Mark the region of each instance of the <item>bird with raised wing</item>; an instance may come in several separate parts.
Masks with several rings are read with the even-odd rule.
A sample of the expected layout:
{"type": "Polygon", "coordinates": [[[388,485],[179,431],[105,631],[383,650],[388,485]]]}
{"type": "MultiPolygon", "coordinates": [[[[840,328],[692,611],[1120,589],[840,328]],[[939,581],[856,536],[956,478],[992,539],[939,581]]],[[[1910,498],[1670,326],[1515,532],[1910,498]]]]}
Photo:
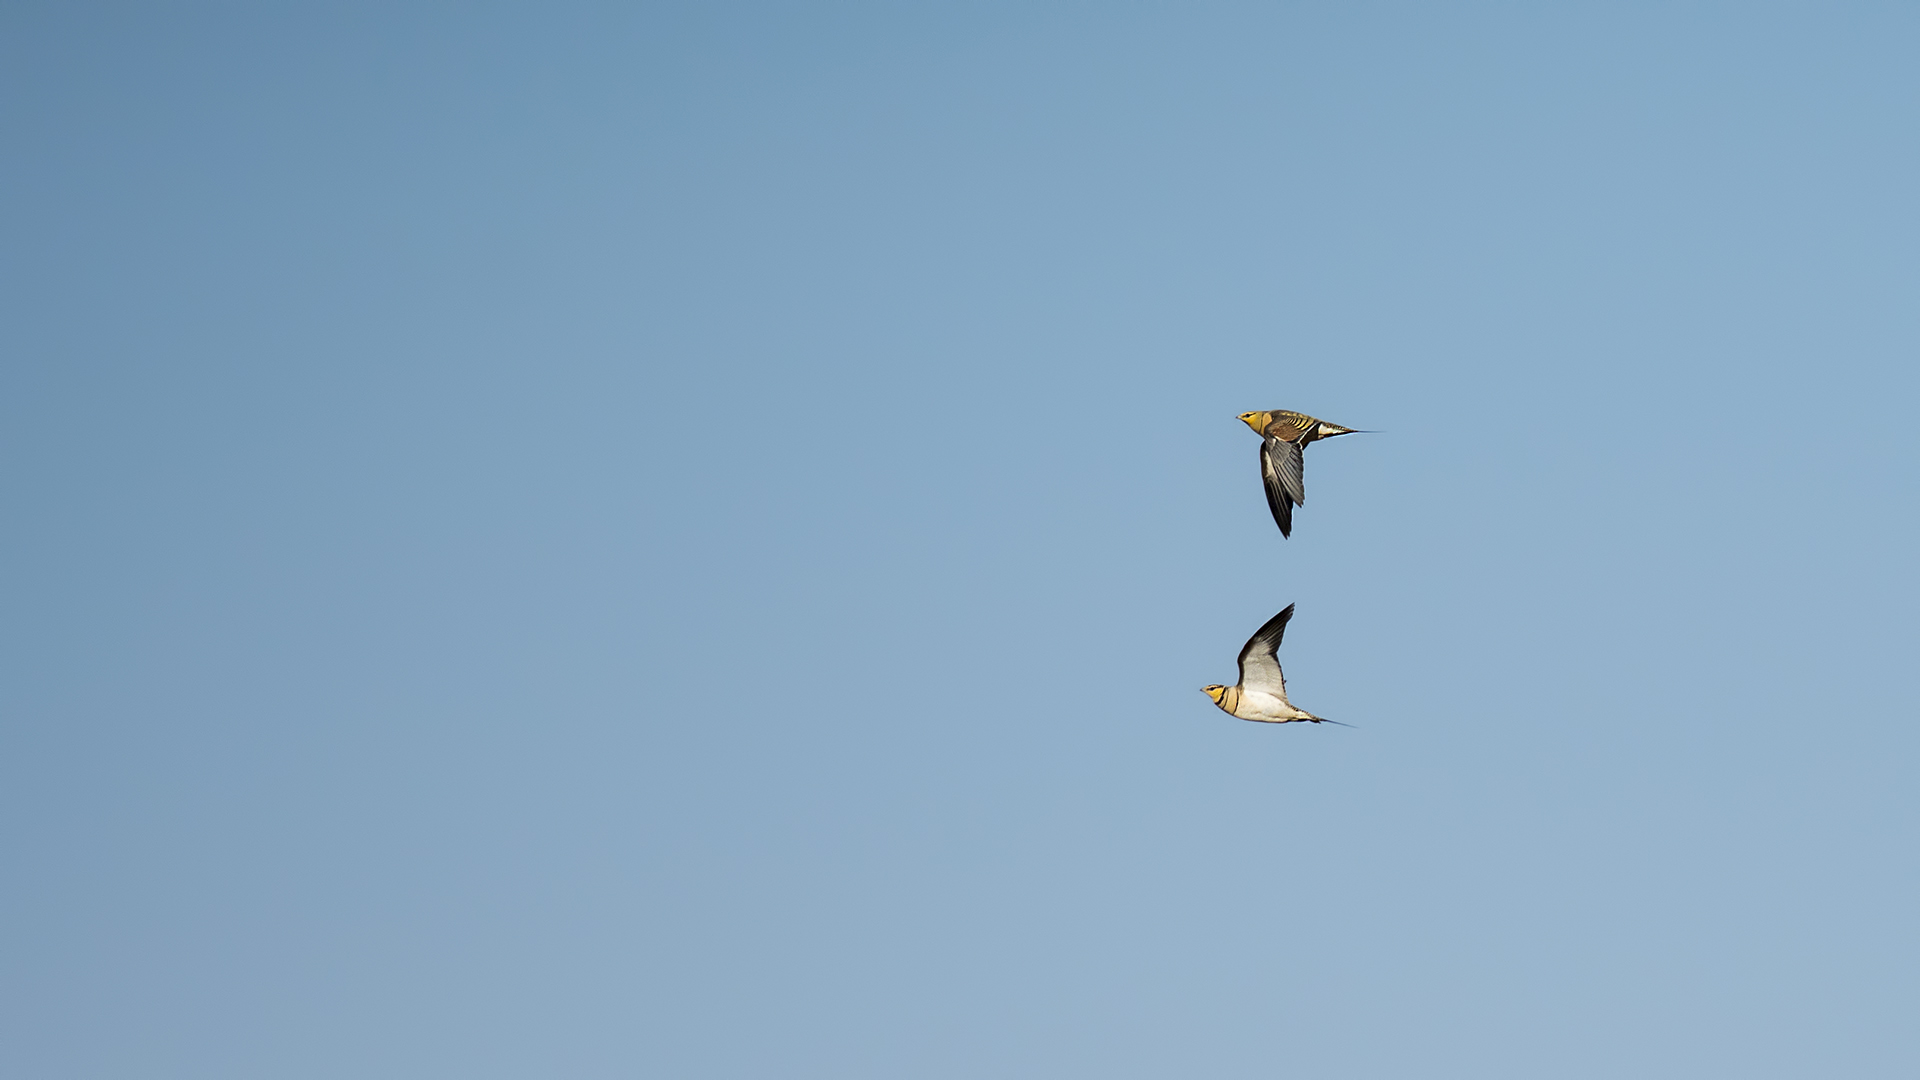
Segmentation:
{"type": "Polygon", "coordinates": [[[1238,657],[1239,682],[1233,686],[1211,685],[1202,688],[1220,709],[1242,720],[1271,723],[1300,721],[1341,723],[1311,714],[1294,706],[1288,701],[1285,679],[1276,654],[1286,627],[1294,612],[1294,605],[1290,605],[1266,622],[1245,644],[1238,657]]]}
{"type": "Polygon", "coordinates": [[[1326,422],[1302,413],[1283,410],[1263,410],[1243,413],[1238,418],[1262,437],[1260,460],[1264,489],[1271,513],[1284,537],[1290,537],[1292,508],[1304,503],[1303,450],[1311,442],[1356,432],[1357,430],[1326,422]]]}

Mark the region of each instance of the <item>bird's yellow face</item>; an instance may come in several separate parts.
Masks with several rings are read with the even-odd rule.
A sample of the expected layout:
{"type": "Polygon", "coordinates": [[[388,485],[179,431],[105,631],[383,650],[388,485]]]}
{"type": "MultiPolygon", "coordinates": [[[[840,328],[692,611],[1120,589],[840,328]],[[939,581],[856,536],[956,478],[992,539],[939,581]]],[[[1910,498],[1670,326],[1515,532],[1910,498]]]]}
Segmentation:
{"type": "Polygon", "coordinates": [[[1208,695],[1214,702],[1218,706],[1227,688],[1220,685],[1216,684],[1203,687],[1202,691],[1208,695]]]}
{"type": "Polygon", "coordinates": [[[1269,411],[1251,411],[1242,414],[1237,418],[1245,423],[1256,433],[1264,434],[1266,428],[1271,421],[1273,414],[1269,411]]]}

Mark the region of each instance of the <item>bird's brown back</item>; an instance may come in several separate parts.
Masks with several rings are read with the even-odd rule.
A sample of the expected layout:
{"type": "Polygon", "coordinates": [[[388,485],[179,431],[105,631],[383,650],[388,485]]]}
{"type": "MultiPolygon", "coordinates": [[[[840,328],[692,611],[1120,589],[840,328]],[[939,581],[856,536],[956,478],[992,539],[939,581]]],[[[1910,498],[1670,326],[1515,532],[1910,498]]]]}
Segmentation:
{"type": "Polygon", "coordinates": [[[1306,436],[1309,442],[1314,440],[1321,422],[1317,419],[1302,413],[1283,410],[1274,410],[1271,414],[1272,418],[1269,422],[1263,434],[1291,442],[1306,436]]]}

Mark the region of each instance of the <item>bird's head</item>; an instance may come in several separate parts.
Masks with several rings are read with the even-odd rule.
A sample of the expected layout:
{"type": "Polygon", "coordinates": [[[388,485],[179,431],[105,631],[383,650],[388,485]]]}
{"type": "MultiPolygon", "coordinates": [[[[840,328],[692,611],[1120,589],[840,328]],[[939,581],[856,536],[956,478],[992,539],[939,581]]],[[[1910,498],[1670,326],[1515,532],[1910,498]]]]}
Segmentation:
{"type": "Polygon", "coordinates": [[[1216,684],[1203,687],[1202,691],[1212,699],[1216,705],[1220,704],[1221,700],[1227,689],[1228,688],[1221,685],[1216,684]]]}
{"type": "Polygon", "coordinates": [[[1266,428],[1272,419],[1272,411],[1249,411],[1239,415],[1238,419],[1245,423],[1257,434],[1264,434],[1266,428]]]}

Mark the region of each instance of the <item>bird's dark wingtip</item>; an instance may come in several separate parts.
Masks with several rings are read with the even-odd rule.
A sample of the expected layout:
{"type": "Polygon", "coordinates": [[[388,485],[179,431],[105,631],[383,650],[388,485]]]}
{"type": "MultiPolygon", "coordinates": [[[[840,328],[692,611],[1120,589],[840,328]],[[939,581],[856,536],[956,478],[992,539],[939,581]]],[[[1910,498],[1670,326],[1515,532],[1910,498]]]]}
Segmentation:
{"type": "Polygon", "coordinates": [[[1281,501],[1276,501],[1273,492],[1269,489],[1268,496],[1270,510],[1274,521],[1284,538],[1290,537],[1291,527],[1291,506],[1281,501]]]}

